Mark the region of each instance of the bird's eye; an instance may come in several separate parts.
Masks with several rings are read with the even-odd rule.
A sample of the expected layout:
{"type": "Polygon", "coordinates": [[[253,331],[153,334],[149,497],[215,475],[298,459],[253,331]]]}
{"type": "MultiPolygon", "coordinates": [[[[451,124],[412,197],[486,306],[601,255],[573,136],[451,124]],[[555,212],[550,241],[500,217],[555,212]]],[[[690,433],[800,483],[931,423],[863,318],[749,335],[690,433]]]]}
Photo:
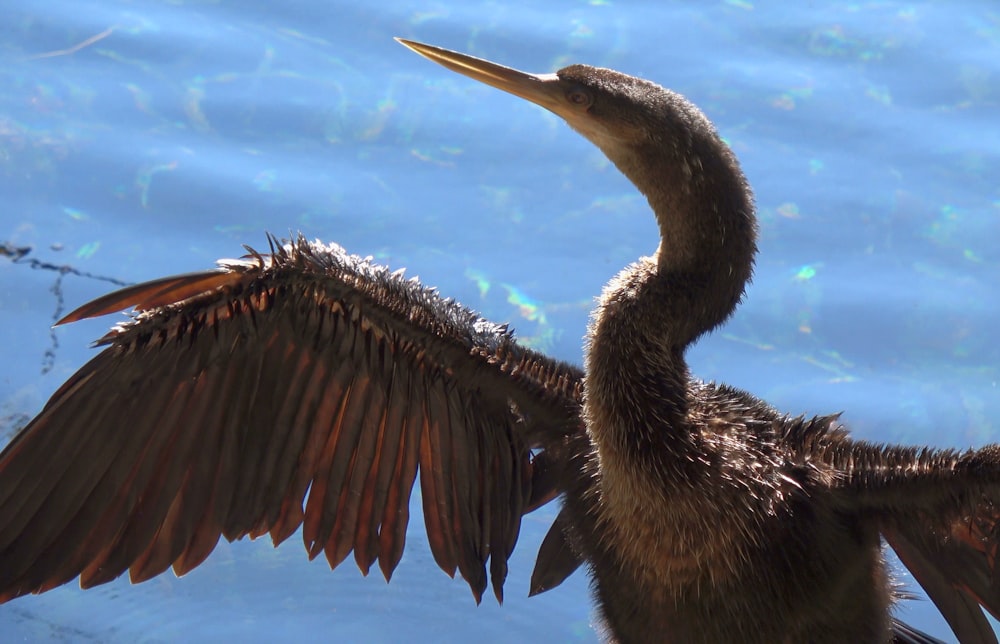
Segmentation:
{"type": "Polygon", "coordinates": [[[576,106],[585,107],[589,106],[592,102],[592,97],[590,93],[580,88],[576,88],[566,91],[566,97],[568,102],[576,106]]]}

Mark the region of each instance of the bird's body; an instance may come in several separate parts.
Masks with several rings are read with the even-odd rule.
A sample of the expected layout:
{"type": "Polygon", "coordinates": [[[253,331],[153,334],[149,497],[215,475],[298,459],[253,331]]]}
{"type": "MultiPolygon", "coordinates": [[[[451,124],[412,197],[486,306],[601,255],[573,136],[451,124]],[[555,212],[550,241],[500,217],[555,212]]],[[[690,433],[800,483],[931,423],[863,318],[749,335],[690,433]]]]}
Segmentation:
{"type": "Polygon", "coordinates": [[[752,273],[756,232],[752,195],[734,156],[702,112],[676,93],[619,72],[579,65],[536,77],[451,51],[403,41],[418,54],[551,109],[602,150],[645,196],[657,217],[661,240],[654,254],[628,267],[608,284],[592,317],[583,372],[519,346],[507,331],[418,285],[333,247],[298,240],[209,272],[159,280],[109,295],[70,314],[72,320],[135,306],[141,314],[103,339],[110,347],[80,370],[0,456],[0,600],[45,590],[79,576],[86,587],[130,571],[136,581],[171,567],[181,574],[204,560],[219,537],[269,534],[279,543],[302,525],[307,550],[337,565],[352,552],[363,571],[377,561],[388,579],[402,554],[411,485],[419,477],[431,551],[443,570],[462,573],[478,598],[487,585],[486,562],[498,598],[522,514],[562,494],[564,507],[541,547],[531,592],[551,589],[584,562],[588,565],[607,638],[625,642],[931,641],[890,617],[895,594],[882,555],[882,538],[893,546],[963,641],[996,641],[979,605],[996,614],[1000,607],[994,557],[1000,493],[1000,449],[960,453],[874,445],[851,440],[834,415],[792,419],[745,392],[692,378],[685,363],[685,349],[732,314],[752,273]]]}
{"type": "Polygon", "coordinates": [[[693,384],[690,422],[713,427],[695,437],[688,473],[669,470],[663,454],[637,458],[631,450],[602,449],[577,487],[565,495],[565,503],[581,540],[578,546],[591,566],[600,607],[611,632],[621,641],[644,641],[652,633],[668,633],[677,641],[825,641],[886,641],[891,628],[888,609],[892,602],[890,583],[885,571],[877,526],[840,510],[829,493],[831,473],[794,465],[806,461],[809,441],[820,436],[838,437],[834,418],[788,419],[742,392],[723,387],[693,384]],[[592,523],[576,517],[597,516],[592,523]]]}

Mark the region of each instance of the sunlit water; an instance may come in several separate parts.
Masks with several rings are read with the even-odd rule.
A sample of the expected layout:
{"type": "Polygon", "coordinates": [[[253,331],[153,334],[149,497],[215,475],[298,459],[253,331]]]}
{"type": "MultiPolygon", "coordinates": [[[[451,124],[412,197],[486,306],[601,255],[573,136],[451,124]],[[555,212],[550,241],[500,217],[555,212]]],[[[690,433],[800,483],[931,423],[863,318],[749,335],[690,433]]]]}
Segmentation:
{"type": "MultiPolygon", "coordinates": [[[[264,246],[264,232],[302,231],[402,268],[494,319],[512,321],[522,339],[564,360],[577,361],[591,300],[611,274],[657,245],[656,230],[644,201],[597,151],[547,112],[432,65],[391,41],[398,34],[544,73],[576,61],[614,67],[677,89],[702,106],[737,152],[756,191],[762,225],[761,253],[747,302],[724,329],[705,339],[689,355],[694,373],[746,388],[793,414],[840,411],[857,435],[874,440],[965,446],[1000,440],[1000,347],[1000,9],[993,0],[914,3],[607,2],[493,3],[376,3],[308,2],[15,1],[6,4],[0,34],[0,240],[33,251],[16,263],[0,257],[0,316],[4,331],[0,407],[5,436],[39,410],[50,393],[92,354],[87,345],[110,321],[84,322],[49,334],[53,316],[113,288],[115,284],[204,268],[220,257],[242,255],[241,243],[264,246]],[[71,267],[62,276],[42,264],[71,267]]],[[[389,587],[376,574],[364,580],[349,563],[332,574],[323,562],[308,563],[296,537],[278,551],[263,543],[222,544],[206,564],[181,580],[168,574],[135,588],[122,581],[83,593],[71,586],[0,606],[0,639],[88,641],[257,640],[408,641],[592,641],[592,609],[582,572],[558,589],[530,600],[525,597],[535,549],[555,513],[553,506],[526,518],[503,608],[489,599],[476,608],[465,585],[437,572],[419,525],[412,526],[407,554],[389,587]]],[[[928,602],[909,602],[902,617],[944,638],[950,633],[928,602]]]]}

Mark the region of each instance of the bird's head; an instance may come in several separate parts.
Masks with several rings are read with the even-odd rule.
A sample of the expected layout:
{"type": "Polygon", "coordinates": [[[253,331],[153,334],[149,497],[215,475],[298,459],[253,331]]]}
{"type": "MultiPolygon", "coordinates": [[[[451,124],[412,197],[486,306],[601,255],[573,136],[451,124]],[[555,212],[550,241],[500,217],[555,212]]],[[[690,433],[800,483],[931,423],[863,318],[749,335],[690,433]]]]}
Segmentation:
{"type": "Polygon", "coordinates": [[[680,156],[690,155],[697,146],[695,139],[702,137],[717,141],[715,130],[706,117],[685,98],[652,82],[613,70],[578,64],[566,67],[554,73],[531,74],[468,55],[433,46],[402,39],[396,39],[415,52],[454,71],[532,102],[553,112],[598,147],[627,174],[631,176],[629,158],[647,153],[652,148],[660,152],[674,150],[680,156]]]}
{"type": "Polygon", "coordinates": [[[415,52],[451,70],[533,102],[553,112],[598,147],[647,198],[659,222],[661,244],[656,254],[662,268],[673,271],[707,271],[726,284],[716,289],[721,301],[714,319],[722,320],[732,309],[750,276],[755,248],[755,222],[752,195],[736,159],[706,116],[683,96],[649,81],[613,70],[585,65],[571,65],[554,73],[531,74],[468,55],[412,41],[396,39],[415,52]]]}

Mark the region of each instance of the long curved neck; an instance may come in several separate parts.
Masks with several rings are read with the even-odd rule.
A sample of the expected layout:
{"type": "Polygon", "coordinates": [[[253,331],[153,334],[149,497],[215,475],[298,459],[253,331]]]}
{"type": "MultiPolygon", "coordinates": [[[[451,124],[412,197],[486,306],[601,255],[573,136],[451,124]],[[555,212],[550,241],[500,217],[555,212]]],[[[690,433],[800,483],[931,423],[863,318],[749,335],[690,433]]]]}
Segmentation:
{"type": "Polygon", "coordinates": [[[756,225],[751,192],[733,154],[712,130],[680,145],[652,141],[644,148],[615,151],[608,155],[646,197],[656,216],[660,233],[660,243],[655,255],[658,271],[648,277],[661,283],[655,291],[659,298],[657,320],[643,335],[657,336],[680,352],[704,333],[713,329],[727,319],[738,303],[750,278],[756,247],[756,225]]]}
{"type": "Polygon", "coordinates": [[[606,286],[591,323],[587,367],[587,420],[599,450],[630,451],[629,458],[683,451],[690,447],[686,432],[689,380],[684,354],[686,348],[702,334],[721,324],[734,310],[751,275],[756,236],[752,197],[737,163],[729,149],[709,130],[682,145],[650,141],[646,148],[608,149],[604,152],[646,196],[657,217],[661,238],[656,254],[625,269],[606,286]]]}

